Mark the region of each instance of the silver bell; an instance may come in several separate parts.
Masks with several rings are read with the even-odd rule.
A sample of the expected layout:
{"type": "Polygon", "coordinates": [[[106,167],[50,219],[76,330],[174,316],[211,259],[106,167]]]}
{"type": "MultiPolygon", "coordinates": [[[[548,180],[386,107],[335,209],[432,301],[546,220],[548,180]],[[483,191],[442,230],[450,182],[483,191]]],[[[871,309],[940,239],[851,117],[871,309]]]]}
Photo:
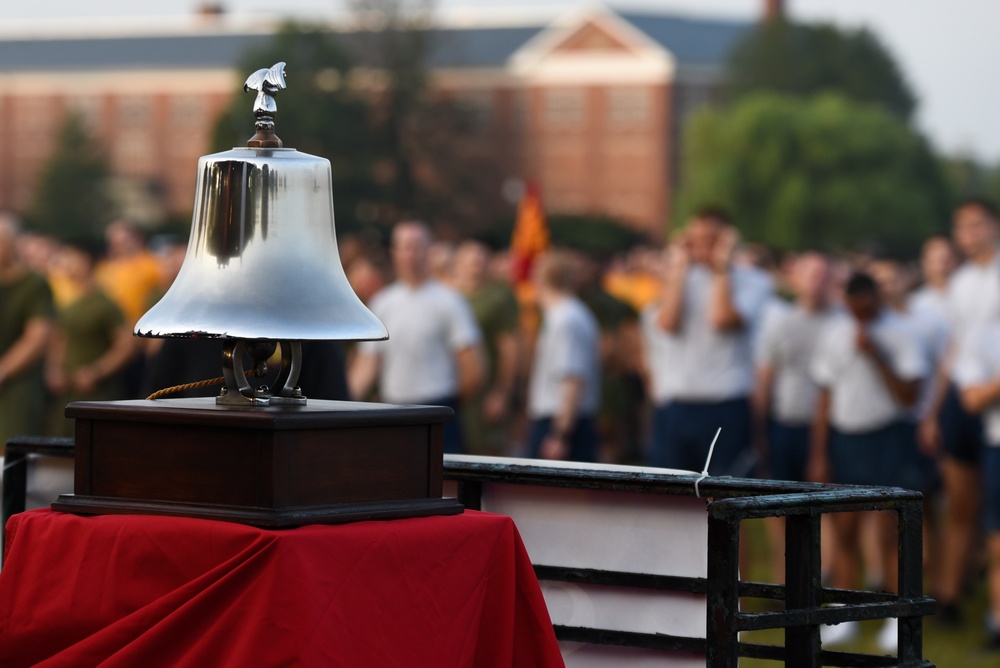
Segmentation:
{"type": "MultiPolygon", "coordinates": [[[[191,233],[184,264],[164,297],[137,322],[134,333],[142,337],[220,338],[228,341],[224,358],[229,396],[238,393],[223,403],[252,402],[256,393],[242,377],[230,382],[230,373],[241,361],[236,342],[272,343],[282,343],[283,377],[291,384],[275,392],[290,397],[298,372],[296,342],[306,340],[381,340],[389,337],[386,329],[353,292],[340,262],[334,220],[330,161],[292,149],[268,147],[282,144],[273,133],[273,99],[264,120],[271,142],[250,140],[254,147],[238,148],[200,158],[191,233]]],[[[263,121],[258,113],[258,136],[263,121]]]]}

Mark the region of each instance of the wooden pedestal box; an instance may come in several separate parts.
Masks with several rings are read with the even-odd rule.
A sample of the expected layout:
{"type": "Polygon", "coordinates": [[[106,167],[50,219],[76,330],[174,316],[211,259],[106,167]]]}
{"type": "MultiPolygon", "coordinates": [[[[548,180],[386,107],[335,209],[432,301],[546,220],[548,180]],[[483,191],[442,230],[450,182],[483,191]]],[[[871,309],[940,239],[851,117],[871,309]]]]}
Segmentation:
{"type": "Polygon", "coordinates": [[[454,499],[442,499],[443,423],[454,416],[451,408],[310,400],[307,406],[237,407],[216,405],[213,399],[170,399],[154,401],[80,402],[69,404],[65,414],[76,419],[75,495],[61,495],[52,506],[55,510],[80,514],[160,514],[224,520],[266,527],[278,527],[462,513],[463,507],[454,499]]]}

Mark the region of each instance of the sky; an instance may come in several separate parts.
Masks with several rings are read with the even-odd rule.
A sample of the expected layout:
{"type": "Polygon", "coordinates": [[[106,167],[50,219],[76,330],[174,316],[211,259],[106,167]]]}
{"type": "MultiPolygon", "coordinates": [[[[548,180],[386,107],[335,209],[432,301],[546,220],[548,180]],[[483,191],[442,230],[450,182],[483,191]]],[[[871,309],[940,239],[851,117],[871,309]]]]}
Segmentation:
{"type": "MultiPolygon", "coordinates": [[[[1000,3],[995,0],[785,0],[788,12],[795,20],[832,22],[847,28],[865,27],[875,32],[895,57],[919,100],[916,122],[940,152],[974,157],[989,163],[1000,163],[1000,87],[996,82],[995,63],[1000,62],[1000,40],[995,36],[1000,22],[1000,3]]],[[[149,0],[3,0],[0,4],[0,25],[74,18],[94,19],[186,15],[200,3],[196,0],[153,1],[149,0]]],[[[760,16],[765,0],[609,0],[611,6],[654,9],[661,12],[751,20],[760,16]]],[[[230,13],[273,14],[277,13],[311,17],[327,16],[344,11],[346,0],[220,0],[230,13]]],[[[549,11],[556,15],[560,10],[596,3],[555,0],[437,0],[437,5],[443,12],[486,7],[502,8],[505,13],[549,11]]]]}

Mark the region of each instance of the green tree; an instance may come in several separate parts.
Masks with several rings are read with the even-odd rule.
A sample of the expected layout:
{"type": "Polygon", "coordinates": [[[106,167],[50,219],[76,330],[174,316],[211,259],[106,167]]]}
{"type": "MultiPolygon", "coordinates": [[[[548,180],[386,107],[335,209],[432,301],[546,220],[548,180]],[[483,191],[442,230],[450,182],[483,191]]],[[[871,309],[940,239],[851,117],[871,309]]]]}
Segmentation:
{"type": "Polygon", "coordinates": [[[100,146],[89,134],[82,116],[74,112],[68,115],[59,133],[56,149],[42,170],[33,198],[24,214],[27,224],[36,231],[63,239],[88,237],[94,239],[102,238],[104,227],[115,217],[116,212],[107,191],[109,168],[100,146]]]}
{"type": "Polygon", "coordinates": [[[430,33],[433,5],[425,0],[350,0],[349,6],[361,29],[356,33],[358,52],[382,73],[384,85],[379,92],[373,126],[379,147],[391,166],[384,166],[387,178],[383,180],[388,201],[400,212],[411,212],[417,209],[418,188],[415,175],[419,137],[417,130],[425,103],[427,87],[426,62],[430,46],[430,33]]]}
{"type": "Polygon", "coordinates": [[[954,201],[971,196],[986,196],[996,201],[1000,201],[1000,166],[989,166],[968,154],[956,154],[940,158],[942,168],[945,173],[954,201]]]}
{"type": "MultiPolygon", "coordinates": [[[[380,197],[380,189],[373,176],[378,155],[369,121],[370,103],[348,82],[353,64],[346,52],[328,31],[286,23],[266,47],[246,54],[240,69],[247,74],[280,61],[286,62],[286,80],[289,86],[276,97],[278,111],[275,121],[275,130],[285,146],[327,158],[331,162],[338,230],[349,231],[373,218],[380,197]]],[[[216,123],[213,135],[213,145],[217,151],[243,145],[254,133],[253,96],[239,92],[216,123]]]]}
{"type": "Polygon", "coordinates": [[[831,25],[810,25],[778,20],[762,23],[734,48],[728,61],[725,87],[726,99],[737,100],[747,94],[763,91],[809,96],[826,91],[839,92],[856,101],[878,105],[903,119],[910,119],[916,105],[916,100],[896,63],[874,34],[866,30],[846,31],[831,25]]]}
{"type": "Polygon", "coordinates": [[[648,238],[623,222],[614,218],[599,216],[556,214],[548,218],[552,243],[557,246],[563,246],[580,250],[597,257],[607,257],[627,250],[635,246],[650,243],[648,238]]]}
{"type": "Polygon", "coordinates": [[[1000,166],[994,166],[988,170],[988,177],[984,186],[980,194],[985,193],[985,195],[1000,203],[1000,166]]]}
{"type": "Polygon", "coordinates": [[[440,227],[465,235],[479,233],[488,226],[488,221],[511,210],[501,196],[501,185],[505,176],[474,118],[461,104],[436,93],[429,87],[428,60],[433,50],[439,47],[440,32],[434,29],[434,0],[350,0],[348,4],[359,30],[351,35],[354,53],[359,63],[373,67],[381,76],[383,85],[372,95],[373,111],[371,118],[374,141],[381,158],[376,171],[383,190],[382,223],[389,224],[409,215],[424,218],[440,227]]]}
{"type": "MultiPolygon", "coordinates": [[[[372,223],[384,229],[404,217],[417,217],[468,233],[504,211],[497,169],[461,108],[431,94],[427,86],[425,63],[433,33],[429,28],[429,8],[402,0],[368,0],[352,3],[358,31],[342,33],[292,24],[285,25],[267,47],[247,54],[241,67],[248,73],[284,60],[288,87],[277,98],[276,132],[287,146],[330,159],[332,165],[338,230],[350,232],[372,223]]],[[[252,97],[239,93],[216,125],[213,143],[218,150],[241,145],[253,134],[252,97]]]]}
{"type": "Polygon", "coordinates": [[[950,189],[956,199],[967,196],[986,193],[991,184],[991,171],[973,157],[963,154],[950,156],[945,156],[940,159],[942,169],[950,189]]]}
{"type": "Polygon", "coordinates": [[[861,244],[878,246],[891,253],[912,254],[926,236],[946,224],[951,199],[943,175],[925,140],[901,120],[876,107],[856,103],[842,95],[826,94],[807,99],[767,93],[748,96],[725,110],[706,109],[698,113],[686,129],[686,149],[679,212],[684,218],[701,206],[716,204],[730,208],[745,236],[784,249],[811,247],[828,250],[846,249],[861,244]]]}

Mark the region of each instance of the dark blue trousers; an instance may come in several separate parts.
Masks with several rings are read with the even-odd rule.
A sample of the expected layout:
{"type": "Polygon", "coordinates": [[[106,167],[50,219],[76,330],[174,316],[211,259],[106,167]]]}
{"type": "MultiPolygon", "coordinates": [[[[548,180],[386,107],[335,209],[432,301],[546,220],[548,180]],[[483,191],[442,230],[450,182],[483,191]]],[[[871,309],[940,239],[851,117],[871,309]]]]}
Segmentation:
{"type": "MultiPolygon", "coordinates": [[[[598,438],[596,428],[593,417],[580,417],[576,421],[572,430],[567,436],[567,442],[569,449],[568,460],[582,462],[597,462],[598,438]]],[[[551,431],[553,418],[547,417],[533,420],[530,431],[528,456],[534,458],[539,457],[541,445],[545,438],[551,431]]]]}
{"type": "Polygon", "coordinates": [[[751,416],[748,398],[739,398],[720,402],[696,402],[674,401],[655,408],[653,417],[652,438],[648,459],[651,466],[701,472],[717,429],[722,428],[709,469],[711,476],[734,475],[744,477],[750,475],[752,467],[750,452],[751,416]]]}

